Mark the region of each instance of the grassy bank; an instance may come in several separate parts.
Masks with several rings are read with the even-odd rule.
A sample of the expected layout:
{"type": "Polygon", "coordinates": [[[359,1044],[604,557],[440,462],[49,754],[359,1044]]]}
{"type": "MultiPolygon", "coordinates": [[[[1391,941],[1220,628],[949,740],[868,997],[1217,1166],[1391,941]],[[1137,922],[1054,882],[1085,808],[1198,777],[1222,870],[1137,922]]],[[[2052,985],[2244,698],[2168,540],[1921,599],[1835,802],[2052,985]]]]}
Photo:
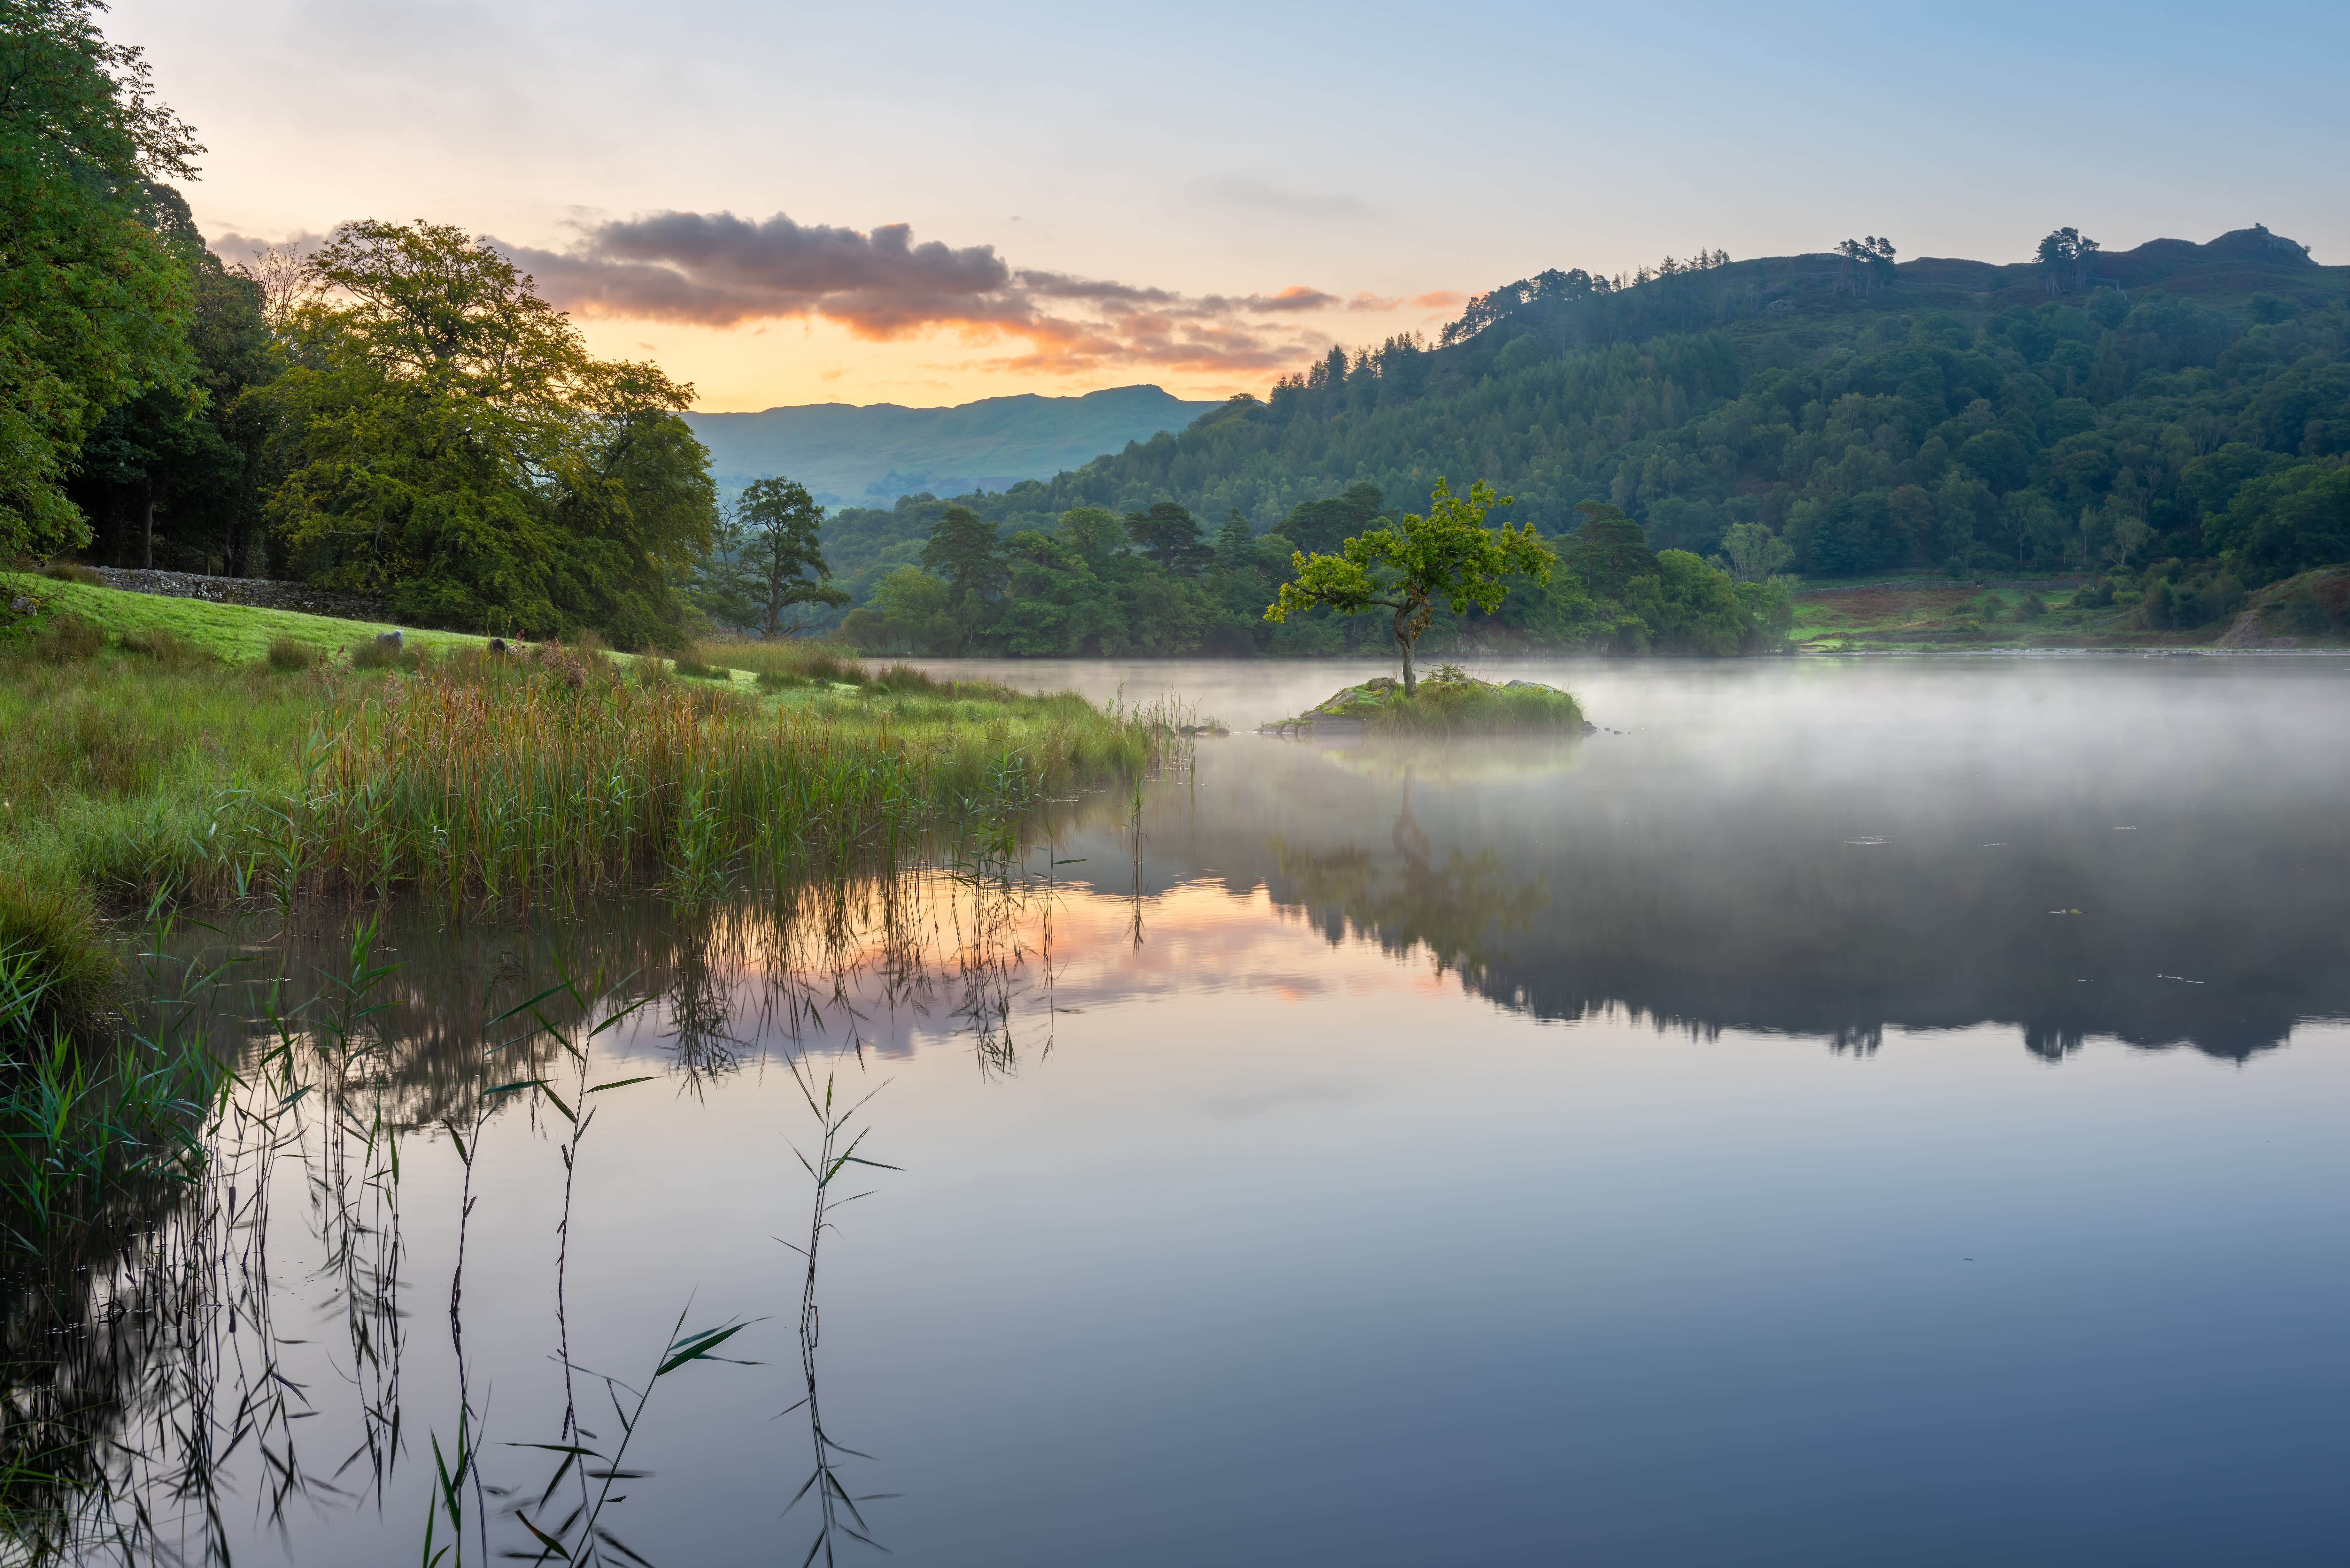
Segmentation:
{"type": "Polygon", "coordinates": [[[2150,616],[2145,590],[2096,579],[2060,576],[1986,583],[1908,578],[1809,587],[1796,595],[1794,640],[1808,652],[1904,649],[1921,651],[2049,648],[2101,649],[2241,647],[2341,648],[2350,644],[2342,587],[2350,569],[2316,569],[2240,597],[2223,615],[2186,628],[2169,625],[2170,617],[2150,616]]]}
{"type": "Polygon", "coordinates": [[[101,628],[111,640],[143,641],[161,633],[190,651],[231,663],[265,660],[273,643],[284,640],[331,656],[361,646],[385,631],[401,629],[407,645],[439,655],[483,646],[488,639],[461,633],[395,628],[392,624],[339,619],[324,616],[122,591],[93,584],[16,572],[0,572],[0,606],[27,598],[39,607],[36,623],[73,616],[101,628]]]}
{"type": "Polygon", "coordinates": [[[479,639],[419,634],[396,665],[366,668],[372,627],[16,577],[65,591],[0,632],[0,940],[60,1016],[97,1005],[107,988],[99,913],[157,897],[248,899],[421,888],[445,898],[556,898],[635,885],[703,895],[743,876],[845,863],[958,822],[1014,815],[1046,792],[1147,765],[1151,734],[1072,695],[1035,698],[977,683],[940,684],[912,670],[873,671],[830,650],[805,646],[720,648],[675,663],[544,645],[519,655],[491,656],[479,639]]]}

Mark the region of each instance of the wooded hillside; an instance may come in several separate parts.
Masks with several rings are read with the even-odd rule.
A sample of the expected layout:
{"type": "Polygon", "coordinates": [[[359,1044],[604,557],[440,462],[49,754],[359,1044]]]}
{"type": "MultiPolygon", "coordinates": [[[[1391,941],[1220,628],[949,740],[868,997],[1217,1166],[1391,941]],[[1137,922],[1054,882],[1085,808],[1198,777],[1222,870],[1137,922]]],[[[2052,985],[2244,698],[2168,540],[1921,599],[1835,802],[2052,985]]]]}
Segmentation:
{"type": "MultiPolygon", "coordinates": [[[[2316,265],[2301,245],[2256,225],[2202,244],[2164,239],[2115,254],[2068,230],[2047,236],[2037,261],[2005,265],[1939,257],[1897,262],[1887,241],[1856,242],[1817,254],[1735,262],[1717,253],[1616,280],[1551,271],[1480,295],[1433,345],[1404,337],[1328,359],[1258,398],[1236,398],[1191,425],[1055,478],[963,500],[1010,532],[1086,504],[1128,513],[1170,500],[1214,523],[1236,511],[1256,533],[1283,526],[1295,508],[1366,482],[1407,504],[1441,478],[1483,477],[1518,499],[1513,515],[1555,535],[1576,527],[1578,501],[1611,501],[1645,526],[1648,545],[1716,556],[1740,524],[1765,530],[1790,569],[1813,576],[1973,569],[2162,572],[2183,625],[2218,618],[2262,583],[2350,556],[2349,268],[2316,265]]],[[[842,571],[913,561],[937,502],[912,496],[889,512],[845,511],[827,526],[827,543],[842,571]]]]}

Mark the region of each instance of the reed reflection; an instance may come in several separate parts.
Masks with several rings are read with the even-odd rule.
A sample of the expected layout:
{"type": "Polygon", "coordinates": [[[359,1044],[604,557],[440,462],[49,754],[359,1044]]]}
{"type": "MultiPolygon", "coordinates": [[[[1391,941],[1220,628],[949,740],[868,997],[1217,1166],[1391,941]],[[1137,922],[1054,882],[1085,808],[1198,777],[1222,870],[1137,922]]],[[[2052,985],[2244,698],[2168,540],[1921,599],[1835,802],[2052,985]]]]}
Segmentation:
{"type": "MultiPolygon", "coordinates": [[[[166,931],[155,945],[183,969],[179,1027],[206,1038],[233,1072],[215,1103],[188,1106],[194,1177],[110,1181],[0,1260],[5,1268],[6,1530],[30,1561],[226,1562],[253,1539],[278,1536],[289,1549],[324,1521],[364,1511],[452,1564],[505,1554],[552,1562],[630,1559],[604,1510],[616,1482],[659,1484],[624,1458],[658,1385],[717,1353],[755,1312],[689,1334],[682,1321],[645,1378],[588,1374],[575,1361],[575,1337],[598,1303],[577,1300],[573,1194],[604,1106],[619,1093],[707,1093],[775,1064],[792,1074],[813,1105],[920,1033],[960,1039],[983,1075],[1009,1073],[1052,1048],[1054,877],[1017,853],[699,903],[612,905],[596,921],[522,915],[453,928],[432,912],[397,905],[338,920],[265,910],[219,929],[166,931]],[[553,1207],[548,1347],[558,1405],[545,1420],[492,1410],[474,1342],[478,1271],[511,1275],[514,1260],[475,1255],[476,1210],[513,1205],[519,1179],[553,1207]],[[423,1287],[449,1331],[419,1343],[409,1232],[421,1222],[450,1247],[448,1288],[423,1287]],[[452,1160],[449,1207],[419,1219],[402,1189],[419,1159],[452,1160]],[[482,1150],[515,1138],[547,1147],[543,1177],[492,1177],[482,1150]],[[454,1381],[449,1406],[421,1411],[404,1394],[419,1355],[454,1381]],[[553,1454],[536,1474],[508,1455],[553,1454]]],[[[825,1427],[815,1378],[821,1330],[813,1253],[839,1201],[830,1178],[863,1164],[842,1111],[820,1129],[799,1383],[810,1426],[823,1554],[868,1538],[858,1496],[838,1474],[847,1449],[825,1427]]]]}
{"type": "Polygon", "coordinates": [[[837,1184],[847,1175],[899,1168],[858,1154],[870,1128],[855,1125],[870,1094],[846,1105],[838,1100],[837,1078],[827,1073],[819,1092],[812,1065],[804,1056],[794,1056],[788,1066],[819,1132],[813,1152],[797,1155],[812,1183],[812,1207],[805,1245],[777,1240],[805,1259],[806,1270],[799,1304],[797,1334],[804,1395],[782,1414],[805,1410],[813,1456],[811,1472],[785,1507],[786,1515],[813,1495],[818,1530],[802,1562],[834,1563],[843,1541],[880,1549],[859,1505],[896,1495],[889,1493],[852,1494],[841,1477],[844,1459],[872,1460],[873,1456],[837,1441],[826,1428],[819,1396],[817,1361],[821,1325],[817,1292],[819,1251],[824,1234],[835,1228],[835,1210],[870,1193],[870,1189],[841,1196],[837,1184]]]}

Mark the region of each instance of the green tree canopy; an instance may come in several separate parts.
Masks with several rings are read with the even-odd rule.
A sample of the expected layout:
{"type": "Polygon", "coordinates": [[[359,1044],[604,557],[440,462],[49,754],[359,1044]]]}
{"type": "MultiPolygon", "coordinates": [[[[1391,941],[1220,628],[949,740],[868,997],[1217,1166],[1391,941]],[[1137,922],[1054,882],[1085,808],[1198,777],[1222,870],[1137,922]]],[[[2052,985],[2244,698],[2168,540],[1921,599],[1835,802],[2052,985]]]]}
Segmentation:
{"type": "Polygon", "coordinates": [[[152,181],[192,175],[197,147],[188,128],[152,99],[150,69],[138,49],[109,43],[96,26],[94,0],[0,0],[0,550],[46,552],[85,544],[88,526],[63,487],[78,449],[109,409],[148,386],[186,394],[193,366],[186,337],[193,303],[188,271],[163,239],[140,220],[152,181]]]}
{"type": "Polygon", "coordinates": [[[969,626],[1004,579],[1005,568],[996,524],[983,520],[967,505],[948,505],[931,526],[928,543],[922,553],[922,566],[949,582],[951,609],[969,626]]]}
{"type": "Polygon", "coordinates": [[[1619,599],[1629,581],[1658,574],[1657,556],[1648,546],[1644,530],[1612,504],[1586,501],[1577,506],[1585,520],[1565,552],[1567,566],[1595,598],[1619,599]]]}
{"type": "Polygon", "coordinates": [[[832,585],[830,570],[819,550],[819,534],[824,510],[799,482],[769,476],[748,484],[735,504],[735,521],[746,540],[752,594],[764,636],[773,637],[786,629],[780,623],[785,611],[804,603],[838,607],[848,602],[850,595],[832,585]]]}
{"type": "Polygon", "coordinates": [[[1482,480],[1474,481],[1467,498],[1453,497],[1444,478],[1438,479],[1427,515],[1408,514],[1388,525],[1345,541],[1339,555],[1295,553],[1293,580],[1282,585],[1264,618],[1280,623],[1295,613],[1323,605],[1349,617],[1377,607],[1390,609],[1392,632],[1400,651],[1407,696],[1417,691],[1411,651],[1441,600],[1458,616],[1473,605],[1488,613],[1499,606],[1508,591],[1503,577],[1514,573],[1547,584],[1554,556],[1531,527],[1487,529],[1482,521],[1492,505],[1510,504],[1482,480]]]}
{"type": "Polygon", "coordinates": [[[1192,565],[1203,554],[1201,530],[1190,511],[1173,501],[1158,501],[1145,510],[1128,514],[1125,525],[1130,538],[1165,569],[1172,571],[1192,565]]]}
{"type": "Polygon", "coordinates": [[[948,584],[914,566],[903,566],[889,573],[877,584],[870,607],[851,611],[841,622],[840,634],[865,652],[952,654],[962,647],[962,629],[948,607],[948,584]]]}
{"type": "Polygon", "coordinates": [[[2050,294],[2076,290],[2085,286],[2100,247],[2099,243],[2082,234],[2076,228],[2068,225],[2053,231],[2038,244],[2035,258],[2046,280],[2050,294]]]}
{"type": "Polygon", "coordinates": [[[1054,531],[1056,536],[1090,564],[1102,563],[1125,550],[1128,538],[1126,523],[1116,514],[1103,507],[1087,505],[1072,508],[1063,513],[1054,531]]]}
{"type": "Polygon", "coordinates": [[[597,362],[588,355],[576,330],[502,254],[451,226],[421,223],[343,224],[307,265],[319,295],[293,312],[291,367],[266,392],[286,432],[287,473],[268,505],[298,573],[334,587],[384,595],[397,614],[427,622],[540,634],[593,626],[623,648],[680,641],[681,610],[667,579],[709,548],[715,508],[705,452],[678,416],[693,394],[650,364],[597,362]]]}
{"type": "Polygon", "coordinates": [[[1385,494],[1377,484],[1357,480],[1336,495],[1298,504],[1278,526],[1278,532],[1309,553],[1327,553],[1340,550],[1344,540],[1364,531],[1386,508],[1385,494]]]}
{"type": "Polygon", "coordinates": [[[244,393],[275,375],[278,361],[263,310],[263,289],[254,278],[225,265],[207,249],[182,197],[168,185],[150,184],[140,215],[147,227],[162,240],[190,282],[192,307],[186,341],[194,363],[184,384],[151,384],[108,411],[84,442],[68,493],[97,531],[93,547],[105,558],[138,566],[241,574],[259,564],[262,525],[260,495],[268,424],[244,393]]]}
{"type": "Polygon", "coordinates": [[[1794,550],[1766,527],[1756,522],[1741,522],[1724,531],[1721,550],[1731,565],[1734,580],[1741,584],[1759,584],[1770,580],[1793,561],[1794,550]]]}

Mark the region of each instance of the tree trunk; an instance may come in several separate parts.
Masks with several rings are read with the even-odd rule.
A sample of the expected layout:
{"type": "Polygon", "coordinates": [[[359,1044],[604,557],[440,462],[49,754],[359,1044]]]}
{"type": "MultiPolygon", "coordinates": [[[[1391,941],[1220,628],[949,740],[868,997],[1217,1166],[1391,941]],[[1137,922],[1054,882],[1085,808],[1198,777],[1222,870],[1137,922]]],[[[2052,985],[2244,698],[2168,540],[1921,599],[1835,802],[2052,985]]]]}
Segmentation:
{"type": "Polygon", "coordinates": [[[1394,634],[1401,650],[1404,688],[1408,699],[1416,694],[1416,679],[1412,661],[1413,645],[1417,635],[1409,629],[1410,615],[1409,607],[1397,610],[1393,625],[1394,634]]]}
{"type": "Polygon", "coordinates": [[[151,480],[142,485],[141,527],[142,552],[141,566],[143,569],[152,569],[152,551],[154,512],[153,486],[151,480]]]}

